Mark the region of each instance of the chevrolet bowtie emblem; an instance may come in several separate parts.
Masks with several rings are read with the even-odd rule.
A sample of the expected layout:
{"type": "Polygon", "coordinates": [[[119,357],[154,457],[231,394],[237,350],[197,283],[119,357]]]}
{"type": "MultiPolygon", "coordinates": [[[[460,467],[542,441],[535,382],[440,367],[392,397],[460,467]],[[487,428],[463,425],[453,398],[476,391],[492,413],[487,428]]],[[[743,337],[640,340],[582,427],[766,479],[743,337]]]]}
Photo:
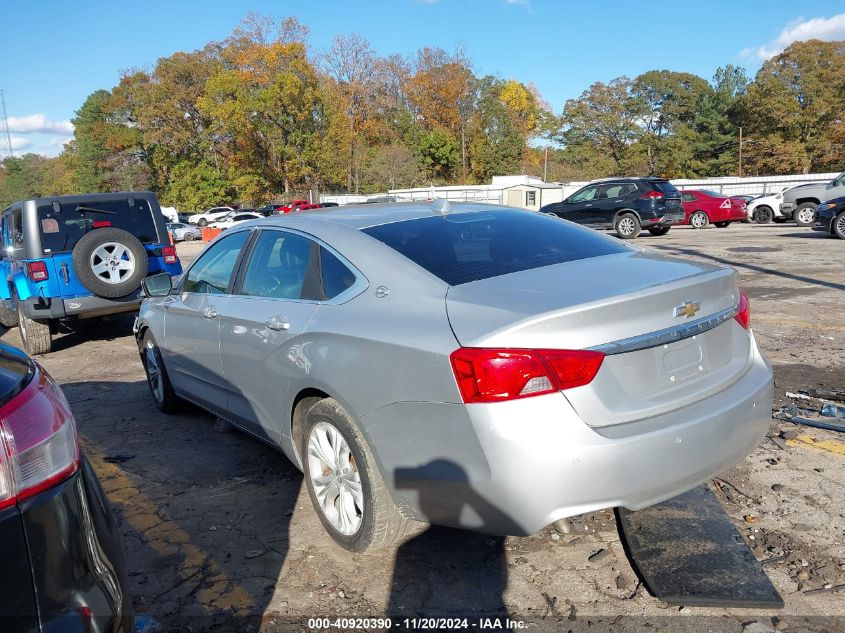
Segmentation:
{"type": "Polygon", "coordinates": [[[696,315],[700,311],[701,307],[700,302],[685,301],[684,303],[674,309],[674,317],[683,317],[690,318],[696,315]]]}

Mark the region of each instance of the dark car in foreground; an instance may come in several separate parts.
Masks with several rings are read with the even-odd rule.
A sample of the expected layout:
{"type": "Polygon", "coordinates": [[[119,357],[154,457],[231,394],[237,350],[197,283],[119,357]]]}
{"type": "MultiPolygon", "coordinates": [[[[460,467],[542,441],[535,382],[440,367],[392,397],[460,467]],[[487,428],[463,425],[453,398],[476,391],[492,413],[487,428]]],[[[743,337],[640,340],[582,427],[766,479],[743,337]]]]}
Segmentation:
{"type": "Polygon", "coordinates": [[[814,222],[812,226],[813,230],[822,231],[840,239],[845,239],[845,195],[825,202],[815,209],[814,222]]]}
{"type": "Polygon", "coordinates": [[[644,228],[654,235],[666,235],[672,225],[684,219],[680,192],[667,180],[653,177],[645,178],[628,178],[607,180],[586,185],[561,202],[549,204],[541,207],[540,211],[593,228],[613,229],[622,240],[636,238],[644,228]]]}
{"type": "Polygon", "coordinates": [[[748,299],[738,289],[736,270],[666,257],[549,215],[502,206],[439,201],[354,206],[258,219],[227,230],[204,250],[180,279],[159,275],[144,280],[145,298],[134,329],[152,397],[162,412],[177,412],[181,400],[191,401],[283,451],[305,474],[303,483],[326,530],[342,546],[357,552],[395,542],[412,520],[497,534],[528,535],[564,517],[612,507],[642,508],[687,491],[741,460],[760,443],[771,423],[772,374],[752,335],[748,299]]]}
{"type": "Polygon", "coordinates": [[[103,492],[91,468],[80,451],[74,417],[63,394],[44,369],[19,350],[0,343],[0,501],[0,629],[5,633],[90,632],[127,633],[133,632],[131,607],[119,535],[103,492]]]}

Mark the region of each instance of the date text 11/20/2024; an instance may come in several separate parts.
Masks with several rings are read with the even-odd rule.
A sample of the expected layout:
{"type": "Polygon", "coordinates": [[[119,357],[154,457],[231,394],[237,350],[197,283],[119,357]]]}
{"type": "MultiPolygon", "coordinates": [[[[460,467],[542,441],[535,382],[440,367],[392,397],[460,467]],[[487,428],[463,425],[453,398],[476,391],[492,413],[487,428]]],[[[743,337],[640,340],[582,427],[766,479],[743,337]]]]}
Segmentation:
{"type": "Polygon", "coordinates": [[[527,628],[528,622],[508,618],[490,617],[466,618],[450,618],[422,617],[397,619],[387,618],[365,618],[344,617],[342,618],[310,618],[307,623],[309,629],[319,631],[360,629],[369,631],[397,629],[406,630],[495,630],[521,630],[527,628]]]}

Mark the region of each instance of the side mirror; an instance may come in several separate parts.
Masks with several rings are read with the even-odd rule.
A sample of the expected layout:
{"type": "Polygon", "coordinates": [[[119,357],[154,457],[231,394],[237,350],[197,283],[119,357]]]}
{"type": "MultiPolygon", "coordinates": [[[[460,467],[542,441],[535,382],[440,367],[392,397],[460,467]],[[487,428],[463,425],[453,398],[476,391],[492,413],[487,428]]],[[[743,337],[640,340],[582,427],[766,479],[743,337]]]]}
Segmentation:
{"type": "Polygon", "coordinates": [[[160,273],[144,279],[141,284],[144,295],[148,297],[160,297],[167,296],[171,291],[173,287],[173,279],[168,273],[160,273]]]}

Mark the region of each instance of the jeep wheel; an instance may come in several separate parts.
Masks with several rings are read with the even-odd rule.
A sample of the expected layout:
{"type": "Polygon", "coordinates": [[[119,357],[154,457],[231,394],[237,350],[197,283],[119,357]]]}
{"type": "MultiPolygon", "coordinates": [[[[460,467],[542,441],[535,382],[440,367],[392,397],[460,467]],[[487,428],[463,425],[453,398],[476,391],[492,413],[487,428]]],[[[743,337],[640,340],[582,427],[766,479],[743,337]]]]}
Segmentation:
{"type": "Polygon", "coordinates": [[[72,252],[73,267],[79,281],[95,295],[106,298],[117,298],[126,296],[138,289],[148,270],[148,258],[144,247],[138,239],[129,232],[115,228],[98,228],[84,235],[77,243],[72,252]]]}
{"type": "Polygon", "coordinates": [[[798,206],[793,213],[793,219],[798,227],[808,227],[812,225],[814,220],[815,214],[816,204],[811,202],[807,202],[798,206]]]}
{"type": "Polygon", "coordinates": [[[49,320],[38,320],[30,319],[22,310],[20,301],[16,301],[16,309],[23,349],[30,355],[42,355],[50,352],[52,340],[50,324],[49,320]]]}

